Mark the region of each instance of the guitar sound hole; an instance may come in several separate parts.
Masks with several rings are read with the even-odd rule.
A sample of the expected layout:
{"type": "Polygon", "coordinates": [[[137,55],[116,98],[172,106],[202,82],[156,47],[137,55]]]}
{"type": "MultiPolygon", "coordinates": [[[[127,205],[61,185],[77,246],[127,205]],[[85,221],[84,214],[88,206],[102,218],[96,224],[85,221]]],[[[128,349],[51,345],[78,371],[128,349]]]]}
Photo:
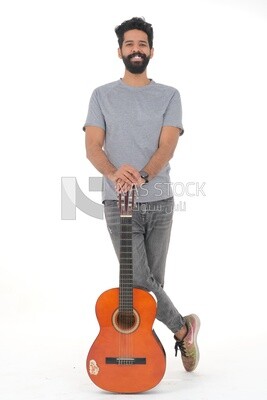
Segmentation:
{"type": "Polygon", "coordinates": [[[120,313],[118,309],[114,312],[112,319],[113,325],[118,332],[128,334],[133,332],[138,328],[140,321],[140,319],[138,313],[134,310],[131,312],[121,312],[120,313]]]}
{"type": "Polygon", "coordinates": [[[124,330],[126,330],[130,329],[134,326],[135,322],[135,317],[132,313],[122,312],[124,313],[119,313],[117,317],[117,323],[120,328],[124,330]]]}

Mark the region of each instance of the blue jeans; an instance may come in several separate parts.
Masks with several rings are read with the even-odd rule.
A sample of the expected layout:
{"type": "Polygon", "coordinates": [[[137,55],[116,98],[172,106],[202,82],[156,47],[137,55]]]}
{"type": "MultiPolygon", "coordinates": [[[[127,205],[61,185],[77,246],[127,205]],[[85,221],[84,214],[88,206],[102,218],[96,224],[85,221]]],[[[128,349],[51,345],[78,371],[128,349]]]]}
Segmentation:
{"type": "MultiPolygon", "coordinates": [[[[154,293],[157,299],[157,319],[164,323],[174,334],[184,325],[185,321],[163,289],[164,285],[165,268],[170,238],[172,224],[174,201],[172,197],[164,200],[146,203],[137,203],[136,210],[133,211],[132,220],[132,232],[133,238],[132,242],[133,260],[133,282],[134,286],[154,293]]],[[[104,203],[105,216],[108,229],[114,248],[119,260],[120,246],[120,212],[116,201],[110,200],[106,200],[104,203]]]]}

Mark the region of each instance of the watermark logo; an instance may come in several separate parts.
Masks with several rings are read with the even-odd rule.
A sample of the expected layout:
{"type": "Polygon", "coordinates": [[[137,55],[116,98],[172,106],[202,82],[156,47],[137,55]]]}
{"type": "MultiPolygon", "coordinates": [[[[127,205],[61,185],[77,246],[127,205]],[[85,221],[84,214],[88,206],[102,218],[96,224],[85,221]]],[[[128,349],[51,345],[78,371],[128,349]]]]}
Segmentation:
{"type": "MultiPolygon", "coordinates": [[[[94,201],[85,195],[78,184],[76,177],[61,177],[61,220],[76,220],[76,210],[77,208],[89,216],[99,219],[103,219],[104,212],[103,211],[103,204],[100,204],[94,201]]],[[[89,177],[89,191],[93,191],[102,192],[103,185],[103,181],[102,177],[89,177]]]]}
{"type": "MultiPolygon", "coordinates": [[[[201,182],[189,182],[185,183],[181,182],[168,182],[164,183],[154,183],[154,194],[155,198],[160,197],[164,194],[165,196],[170,197],[170,196],[181,197],[185,196],[192,197],[206,196],[204,189],[206,182],[199,183],[201,182]]],[[[146,197],[148,194],[148,190],[145,185],[140,188],[139,193],[140,197],[146,197]]]]}
{"type": "MultiPolygon", "coordinates": [[[[104,207],[102,203],[95,202],[89,197],[84,194],[77,181],[76,177],[61,177],[61,220],[76,220],[76,210],[77,208],[89,216],[99,219],[104,219],[104,207]]],[[[153,190],[155,201],[160,199],[163,194],[165,198],[172,196],[180,198],[184,196],[190,197],[206,196],[204,189],[206,182],[189,182],[185,183],[181,182],[173,182],[171,183],[155,183],[153,190]]],[[[89,177],[89,192],[103,192],[103,177],[89,177]]],[[[146,201],[145,199],[149,192],[145,184],[142,187],[138,188],[138,201],[141,203],[146,201]]],[[[174,211],[186,211],[186,201],[179,201],[175,206],[174,211]]]]}

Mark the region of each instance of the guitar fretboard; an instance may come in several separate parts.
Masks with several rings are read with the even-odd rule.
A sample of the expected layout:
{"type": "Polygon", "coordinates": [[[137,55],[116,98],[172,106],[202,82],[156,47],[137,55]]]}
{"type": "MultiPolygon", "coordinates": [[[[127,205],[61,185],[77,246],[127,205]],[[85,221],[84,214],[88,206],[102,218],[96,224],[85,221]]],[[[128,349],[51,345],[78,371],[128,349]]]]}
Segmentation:
{"type": "Polygon", "coordinates": [[[120,221],[120,230],[121,228],[120,237],[120,286],[119,305],[119,309],[121,313],[127,313],[131,314],[133,311],[133,276],[132,253],[132,216],[121,216],[120,221]]]}

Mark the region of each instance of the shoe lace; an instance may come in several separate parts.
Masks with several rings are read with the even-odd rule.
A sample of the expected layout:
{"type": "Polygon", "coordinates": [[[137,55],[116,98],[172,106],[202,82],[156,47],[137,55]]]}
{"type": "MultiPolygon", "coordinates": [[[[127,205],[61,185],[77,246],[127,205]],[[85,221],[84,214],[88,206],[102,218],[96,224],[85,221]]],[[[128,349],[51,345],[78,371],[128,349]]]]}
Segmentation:
{"type": "Polygon", "coordinates": [[[187,357],[184,341],[183,340],[181,341],[176,340],[175,347],[174,346],[175,352],[175,357],[177,357],[178,349],[181,351],[182,356],[187,357]]]}

